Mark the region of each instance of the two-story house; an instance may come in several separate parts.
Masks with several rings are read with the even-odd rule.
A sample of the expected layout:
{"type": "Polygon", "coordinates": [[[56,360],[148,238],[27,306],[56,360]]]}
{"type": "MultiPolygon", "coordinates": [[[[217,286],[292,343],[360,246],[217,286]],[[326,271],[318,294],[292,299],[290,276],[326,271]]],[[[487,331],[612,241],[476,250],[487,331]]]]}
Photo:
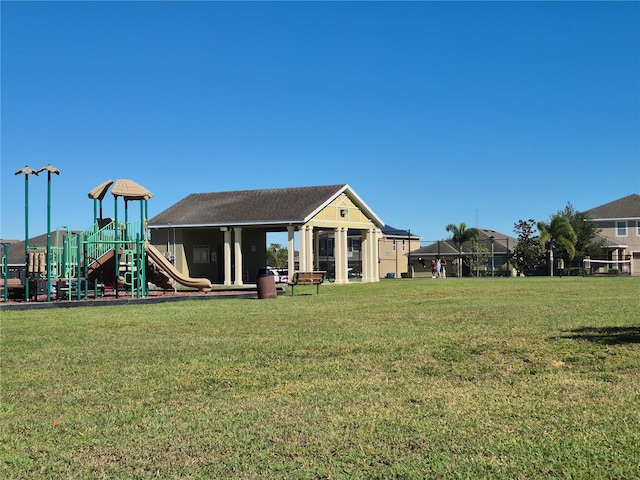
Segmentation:
{"type": "MultiPolygon", "coordinates": [[[[587,216],[596,223],[601,230],[600,234],[604,239],[604,245],[602,259],[611,262],[626,261],[618,265],[623,273],[630,273],[634,275],[640,275],[640,195],[632,194],[619,199],[596,207],[586,211],[587,216]]],[[[609,268],[618,267],[614,264],[603,264],[600,268],[596,262],[592,262],[592,269],[605,271],[609,268]]]]}

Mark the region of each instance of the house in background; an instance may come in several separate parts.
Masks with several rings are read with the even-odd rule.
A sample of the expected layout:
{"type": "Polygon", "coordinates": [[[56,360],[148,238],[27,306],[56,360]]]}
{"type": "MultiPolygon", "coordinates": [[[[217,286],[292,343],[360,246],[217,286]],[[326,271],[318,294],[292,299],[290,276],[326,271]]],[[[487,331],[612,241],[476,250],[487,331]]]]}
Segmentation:
{"type": "MultiPolygon", "coordinates": [[[[621,270],[632,275],[640,275],[640,194],[632,194],[619,199],[593,208],[584,212],[601,230],[600,234],[605,241],[601,258],[591,260],[603,260],[614,262],[623,260],[630,261],[630,263],[621,264],[621,270]]],[[[610,268],[617,268],[616,264],[598,266],[598,262],[591,262],[591,268],[594,273],[605,273],[610,268]]]]}
{"type": "Polygon", "coordinates": [[[239,285],[256,280],[258,269],[266,267],[267,232],[288,232],[288,273],[291,278],[295,270],[307,271],[320,269],[322,255],[321,240],[331,234],[333,239],[335,283],[348,283],[349,255],[348,231],[357,239],[363,282],[379,281],[378,256],[378,236],[383,223],[348,184],[335,185],[191,194],[149,220],[148,225],[151,235],[151,243],[167,257],[182,274],[192,277],[204,277],[215,283],[239,285]],[[296,245],[299,251],[297,266],[295,255],[296,245]]]}
{"type": "MultiPolygon", "coordinates": [[[[510,255],[517,244],[517,239],[493,230],[479,228],[480,234],[477,240],[467,242],[462,245],[463,266],[462,271],[463,276],[485,275],[490,276],[513,276],[517,273],[509,261],[510,255]]],[[[439,257],[446,261],[446,272],[448,277],[455,274],[459,257],[459,252],[452,239],[448,238],[425,246],[411,252],[410,261],[414,277],[430,277],[432,273],[431,262],[439,257]]]]}
{"type": "Polygon", "coordinates": [[[379,268],[381,277],[392,278],[399,278],[406,275],[409,270],[410,265],[409,260],[409,253],[420,248],[420,237],[412,233],[408,230],[397,229],[388,225],[386,225],[380,229],[381,233],[379,240],[379,268]]]}

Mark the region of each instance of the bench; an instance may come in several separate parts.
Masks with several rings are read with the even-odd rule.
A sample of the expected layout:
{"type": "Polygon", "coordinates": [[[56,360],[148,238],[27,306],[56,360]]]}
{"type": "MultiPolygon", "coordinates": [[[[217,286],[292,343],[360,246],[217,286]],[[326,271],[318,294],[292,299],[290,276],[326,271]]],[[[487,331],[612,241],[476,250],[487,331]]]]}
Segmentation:
{"type": "MultiPolygon", "coordinates": [[[[25,293],[25,288],[20,279],[18,278],[7,278],[7,289],[9,298],[17,298],[24,297],[25,293]]],[[[0,292],[4,292],[3,291],[5,287],[4,283],[4,279],[0,278],[0,292]]]]}
{"type": "Polygon", "coordinates": [[[325,281],[326,277],[326,271],[314,271],[310,272],[295,272],[292,278],[289,279],[288,283],[291,287],[292,297],[294,294],[294,290],[296,285],[316,285],[316,293],[319,294],[319,289],[320,285],[325,281]]]}

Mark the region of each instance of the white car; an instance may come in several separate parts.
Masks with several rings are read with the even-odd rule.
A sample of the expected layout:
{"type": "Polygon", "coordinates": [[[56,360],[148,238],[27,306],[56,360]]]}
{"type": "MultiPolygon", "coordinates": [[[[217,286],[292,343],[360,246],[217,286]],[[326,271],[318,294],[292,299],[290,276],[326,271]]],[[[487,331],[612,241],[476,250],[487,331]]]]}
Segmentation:
{"type": "Polygon", "coordinates": [[[267,270],[273,274],[275,283],[280,283],[280,276],[277,269],[276,269],[272,267],[267,267],[267,270]]]}
{"type": "MultiPolygon", "coordinates": [[[[286,269],[278,269],[279,283],[287,283],[288,281],[288,270],[286,269]]],[[[278,283],[278,280],[275,281],[278,283]]]]}

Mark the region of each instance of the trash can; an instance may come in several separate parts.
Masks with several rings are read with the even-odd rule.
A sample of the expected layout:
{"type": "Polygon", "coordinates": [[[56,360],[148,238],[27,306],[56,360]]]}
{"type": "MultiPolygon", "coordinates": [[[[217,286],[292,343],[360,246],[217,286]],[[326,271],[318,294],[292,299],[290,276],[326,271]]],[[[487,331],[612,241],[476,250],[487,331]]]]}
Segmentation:
{"type": "Polygon", "coordinates": [[[258,269],[257,278],[257,290],[259,299],[273,298],[277,298],[277,294],[276,289],[275,280],[273,272],[265,268],[258,269]]]}

